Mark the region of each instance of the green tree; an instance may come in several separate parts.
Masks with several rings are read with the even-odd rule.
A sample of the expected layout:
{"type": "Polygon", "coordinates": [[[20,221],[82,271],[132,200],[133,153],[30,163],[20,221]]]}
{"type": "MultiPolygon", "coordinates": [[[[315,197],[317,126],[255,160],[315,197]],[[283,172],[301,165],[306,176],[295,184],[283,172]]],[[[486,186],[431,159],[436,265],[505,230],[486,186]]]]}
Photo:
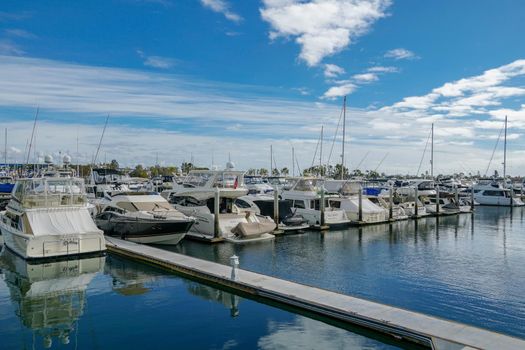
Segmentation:
{"type": "Polygon", "coordinates": [[[111,159],[111,163],[108,166],[109,169],[115,170],[119,169],[119,164],[117,160],[113,159],[112,161],[111,159]]]}
{"type": "Polygon", "coordinates": [[[135,168],[130,174],[130,176],[134,177],[138,177],[147,178],[148,176],[146,169],[144,169],[142,165],[138,164],[135,168]]]}
{"type": "Polygon", "coordinates": [[[277,168],[273,168],[272,171],[272,175],[275,176],[279,176],[280,173],[278,169],[277,168]]]}
{"type": "Polygon", "coordinates": [[[289,175],[289,169],[286,167],[285,167],[280,170],[282,171],[280,171],[283,176],[285,176],[289,175]]]}
{"type": "Polygon", "coordinates": [[[260,168],[258,171],[258,174],[262,176],[267,176],[268,174],[268,170],[264,168],[260,168]]]}
{"type": "Polygon", "coordinates": [[[183,173],[187,173],[192,170],[194,169],[194,165],[190,162],[183,162],[181,166],[181,170],[183,173]]]}
{"type": "Polygon", "coordinates": [[[247,174],[248,175],[256,175],[257,170],[253,168],[249,168],[251,169],[248,169],[247,174]]]}

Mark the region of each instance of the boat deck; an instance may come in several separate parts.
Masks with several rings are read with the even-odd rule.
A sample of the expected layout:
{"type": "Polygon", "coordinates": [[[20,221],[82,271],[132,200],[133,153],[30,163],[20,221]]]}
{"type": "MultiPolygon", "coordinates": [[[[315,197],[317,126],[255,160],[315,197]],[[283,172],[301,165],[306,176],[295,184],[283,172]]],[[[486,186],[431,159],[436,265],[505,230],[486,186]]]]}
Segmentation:
{"type": "Polygon", "coordinates": [[[219,285],[271,301],[301,309],[325,317],[350,324],[360,326],[374,331],[391,335],[397,338],[421,344],[433,349],[443,350],[462,349],[525,349],[525,340],[456,322],[450,321],[395,307],[358,298],[245,270],[237,268],[237,279],[233,280],[231,276],[232,268],[227,266],[148,246],[108,237],[107,246],[109,251],[134,259],[172,270],[198,280],[219,285]]]}

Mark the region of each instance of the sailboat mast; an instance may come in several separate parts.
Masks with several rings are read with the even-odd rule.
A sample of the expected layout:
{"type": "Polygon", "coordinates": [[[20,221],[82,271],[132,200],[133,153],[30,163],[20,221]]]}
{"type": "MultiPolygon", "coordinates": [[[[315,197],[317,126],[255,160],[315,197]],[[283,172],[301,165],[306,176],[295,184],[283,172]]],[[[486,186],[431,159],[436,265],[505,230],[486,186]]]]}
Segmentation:
{"type": "Polygon", "coordinates": [[[39,112],[39,107],[37,107],[35,118],[32,131],[31,138],[29,143],[29,147],[27,155],[26,164],[26,166],[29,162],[30,155],[32,146],[35,129],[38,116],[39,112]]]}
{"type": "Polygon", "coordinates": [[[270,172],[269,176],[272,176],[273,172],[273,145],[270,145],[270,172]]]}
{"type": "Polygon", "coordinates": [[[321,176],[323,175],[322,168],[322,154],[323,142],[323,138],[324,126],[322,126],[321,130],[320,147],[319,165],[319,172],[321,176]]]}
{"type": "Polygon", "coordinates": [[[5,133],[4,154],[4,165],[7,169],[7,144],[8,130],[9,129],[5,128],[5,133]]]}
{"type": "Polygon", "coordinates": [[[292,176],[295,177],[295,157],[294,148],[292,145],[292,176]]]}
{"type": "Polygon", "coordinates": [[[504,152],[503,171],[503,177],[505,180],[506,174],[506,163],[507,137],[507,116],[505,116],[505,120],[504,137],[504,152]]]}
{"type": "Polygon", "coordinates": [[[432,123],[431,130],[431,158],[430,162],[431,166],[431,178],[434,179],[434,123],[432,123]]]}
{"type": "Polygon", "coordinates": [[[341,180],[345,179],[344,178],[344,170],[345,158],[344,160],[345,152],[345,134],[346,114],[346,96],[344,96],[343,105],[343,131],[342,150],[342,157],[341,155],[342,160],[341,167],[341,180]]]}

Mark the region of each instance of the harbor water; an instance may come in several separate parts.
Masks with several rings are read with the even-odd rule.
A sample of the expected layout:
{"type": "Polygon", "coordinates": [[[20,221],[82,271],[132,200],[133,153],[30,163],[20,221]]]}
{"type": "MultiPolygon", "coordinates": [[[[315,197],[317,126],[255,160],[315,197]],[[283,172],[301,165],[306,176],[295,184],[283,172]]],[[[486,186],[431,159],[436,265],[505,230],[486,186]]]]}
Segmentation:
{"type": "Polygon", "coordinates": [[[66,348],[77,349],[176,349],[315,349],[320,347],[326,349],[399,349],[394,339],[375,339],[309,318],[250,300],[176,276],[168,272],[112,255],[91,257],[66,261],[29,264],[6,249],[1,255],[0,282],[0,327],[1,349],[62,349],[66,348]]]}
{"type": "Polygon", "coordinates": [[[395,306],[469,324],[523,338],[525,337],[525,268],[525,208],[489,207],[476,207],[476,213],[439,217],[433,217],[397,222],[391,225],[376,225],[322,233],[313,231],[298,235],[277,237],[273,243],[237,245],[226,244],[209,246],[185,240],[181,245],[170,249],[180,253],[227,264],[231,255],[237,254],[242,268],[395,306]]]}

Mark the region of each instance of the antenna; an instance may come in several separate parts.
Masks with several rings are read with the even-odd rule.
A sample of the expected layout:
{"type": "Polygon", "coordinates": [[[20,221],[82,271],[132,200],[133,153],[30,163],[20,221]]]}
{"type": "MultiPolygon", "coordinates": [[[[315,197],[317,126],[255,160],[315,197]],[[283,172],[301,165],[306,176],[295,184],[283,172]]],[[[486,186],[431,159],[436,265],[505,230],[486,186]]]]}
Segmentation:
{"type": "Polygon", "coordinates": [[[273,145],[270,145],[270,176],[274,175],[273,174],[273,145]]]}
{"type": "Polygon", "coordinates": [[[105,123],[97,149],[97,150],[93,159],[93,164],[94,166],[98,157],[99,152],[104,135],[106,130],[109,118],[109,113],[106,118],[105,123]]]}
{"type": "Polygon", "coordinates": [[[4,152],[4,165],[7,169],[7,144],[8,130],[9,129],[5,128],[5,135],[4,152]]]}

